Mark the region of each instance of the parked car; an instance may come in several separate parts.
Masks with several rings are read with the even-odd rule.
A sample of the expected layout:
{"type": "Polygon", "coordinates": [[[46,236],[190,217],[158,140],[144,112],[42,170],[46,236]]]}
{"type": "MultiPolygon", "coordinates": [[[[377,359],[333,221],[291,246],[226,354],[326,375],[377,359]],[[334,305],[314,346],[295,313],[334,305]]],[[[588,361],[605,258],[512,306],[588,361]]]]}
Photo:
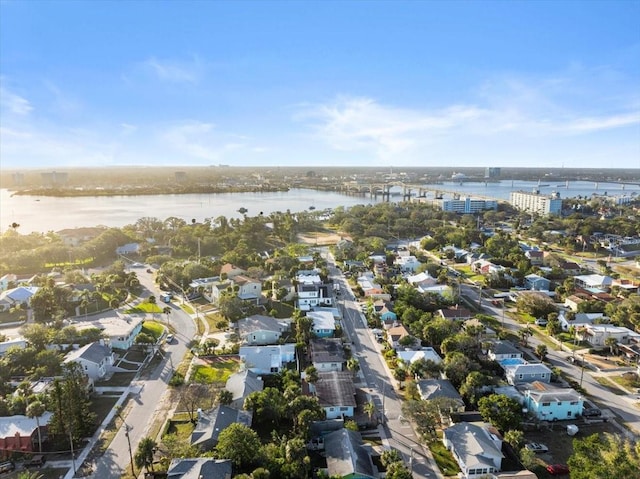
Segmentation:
{"type": "Polygon", "coordinates": [[[15,468],[15,464],[11,461],[2,461],[4,462],[0,462],[0,473],[10,472],[14,470],[15,468]]]}
{"type": "Polygon", "coordinates": [[[537,318],[535,321],[535,325],[540,326],[546,326],[548,323],[547,319],[543,318],[537,318]]]}
{"type": "Polygon", "coordinates": [[[38,455],[34,455],[31,459],[26,461],[23,465],[27,468],[34,467],[41,467],[45,464],[46,460],[46,456],[39,454],[38,455]]]}
{"type": "Polygon", "coordinates": [[[525,448],[536,453],[543,453],[548,452],[548,447],[545,445],[541,443],[532,442],[525,445],[525,448]]]}
{"type": "Polygon", "coordinates": [[[582,412],[582,416],[585,417],[599,417],[602,415],[602,411],[600,409],[596,408],[584,408],[582,412]]]}
{"type": "Polygon", "coordinates": [[[546,469],[549,474],[554,475],[564,475],[569,474],[570,471],[568,466],[563,464],[549,464],[551,465],[547,465],[546,469]]]}
{"type": "Polygon", "coordinates": [[[166,337],[166,343],[169,344],[173,342],[174,336],[173,334],[168,334],[166,337]]]}

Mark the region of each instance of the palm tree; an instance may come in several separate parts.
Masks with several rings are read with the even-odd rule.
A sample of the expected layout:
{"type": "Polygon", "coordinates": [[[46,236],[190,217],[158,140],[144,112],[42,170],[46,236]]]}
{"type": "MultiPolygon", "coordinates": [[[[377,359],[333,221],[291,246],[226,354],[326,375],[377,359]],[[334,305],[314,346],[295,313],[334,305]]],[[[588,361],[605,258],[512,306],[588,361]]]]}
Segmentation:
{"type": "Polygon", "coordinates": [[[352,372],[354,376],[356,375],[360,368],[359,362],[357,358],[353,357],[352,357],[347,360],[346,366],[348,370],[352,372]]]}
{"type": "Polygon", "coordinates": [[[610,336],[605,339],[604,344],[610,348],[610,352],[612,356],[616,350],[617,352],[617,346],[618,342],[616,338],[612,336],[610,336]]]}
{"type": "Polygon", "coordinates": [[[45,408],[44,404],[40,401],[36,400],[29,404],[26,410],[26,416],[36,419],[38,438],[39,452],[42,452],[42,441],[40,428],[39,419],[45,412],[45,408]]]}
{"type": "Polygon", "coordinates": [[[167,322],[167,326],[169,323],[169,318],[172,311],[170,307],[168,306],[167,306],[163,308],[163,312],[166,316],[167,322]]]}
{"type": "Polygon", "coordinates": [[[157,444],[152,438],[148,437],[143,437],[139,443],[134,459],[135,465],[139,468],[145,467],[148,471],[150,468],[153,472],[153,462],[155,450],[157,448],[157,444]]]}
{"type": "Polygon", "coordinates": [[[25,470],[23,471],[22,471],[18,474],[17,479],[43,479],[44,477],[42,473],[35,471],[31,471],[25,470]]]}
{"type": "Polygon", "coordinates": [[[373,401],[370,401],[363,406],[363,411],[368,415],[369,419],[370,422],[376,410],[375,403],[374,405],[373,401]]]}

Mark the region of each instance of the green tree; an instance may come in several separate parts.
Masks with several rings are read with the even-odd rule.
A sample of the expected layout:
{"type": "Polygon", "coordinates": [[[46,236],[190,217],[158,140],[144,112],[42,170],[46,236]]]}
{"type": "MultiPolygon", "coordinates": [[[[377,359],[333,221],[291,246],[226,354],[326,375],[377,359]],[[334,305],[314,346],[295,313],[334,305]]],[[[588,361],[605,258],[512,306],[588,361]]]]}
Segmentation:
{"type": "Polygon", "coordinates": [[[538,344],[535,349],[535,353],[541,360],[545,359],[548,353],[548,349],[546,345],[544,344],[538,344]]]}
{"type": "Polygon", "coordinates": [[[370,423],[376,411],[376,407],[373,401],[369,401],[363,406],[363,410],[368,416],[370,423]]]}
{"type": "Polygon", "coordinates": [[[524,433],[519,430],[510,430],[506,432],[505,431],[504,440],[512,446],[515,451],[521,449],[524,443],[524,433]]]}
{"type": "Polygon", "coordinates": [[[261,445],[260,440],[256,432],[244,425],[239,423],[233,423],[219,434],[219,439],[216,448],[216,457],[226,459],[230,459],[234,465],[239,470],[249,470],[253,467],[259,465],[261,458],[261,445]]]}
{"type": "Polygon", "coordinates": [[[606,433],[602,435],[595,434],[582,438],[573,439],[573,452],[568,461],[572,479],[597,479],[606,477],[617,478],[636,478],[640,469],[640,443],[630,441],[619,436],[606,433]]]}
{"type": "Polygon", "coordinates": [[[136,466],[140,469],[144,467],[148,471],[150,468],[153,471],[154,454],[157,447],[157,443],[153,439],[149,437],[145,437],[140,440],[136,452],[134,456],[134,462],[136,466]]]}
{"type": "Polygon", "coordinates": [[[505,395],[499,394],[492,394],[481,398],[478,402],[478,409],[484,420],[489,422],[502,431],[521,429],[522,415],[522,408],[519,402],[505,395]]]}
{"type": "Polygon", "coordinates": [[[219,404],[226,405],[230,405],[233,401],[233,393],[225,389],[222,390],[218,392],[218,400],[219,404]]]}

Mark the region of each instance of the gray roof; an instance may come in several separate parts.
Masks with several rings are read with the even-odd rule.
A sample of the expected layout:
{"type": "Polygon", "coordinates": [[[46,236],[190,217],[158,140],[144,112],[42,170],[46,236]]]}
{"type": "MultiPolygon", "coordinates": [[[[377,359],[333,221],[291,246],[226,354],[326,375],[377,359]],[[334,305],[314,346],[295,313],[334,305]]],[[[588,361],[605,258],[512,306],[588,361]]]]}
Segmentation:
{"type": "Polygon", "coordinates": [[[225,385],[225,388],[232,393],[233,401],[238,401],[244,403],[244,399],[251,393],[257,391],[262,391],[264,388],[264,383],[258,374],[246,369],[246,370],[238,372],[230,376],[225,385]]]}
{"type": "Polygon", "coordinates": [[[217,443],[219,435],[221,432],[232,424],[237,422],[245,425],[251,427],[251,413],[246,411],[241,411],[225,405],[220,405],[210,411],[198,413],[198,420],[195,428],[191,435],[190,441],[191,445],[199,445],[206,449],[214,448],[217,443]]]}
{"type": "Polygon", "coordinates": [[[245,361],[246,368],[255,369],[267,372],[276,367],[280,368],[283,364],[283,358],[295,358],[295,344],[288,343],[281,345],[257,346],[242,346],[239,350],[239,354],[245,361]]]}
{"type": "Polygon", "coordinates": [[[341,339],[337,338],[317,338],[310,340],[310,345],[312,362],[317,363],[334,362],[341,363],[345,361],[345,357],[344,350],[341,339]]]}
{"type": "Polygon", "coordinates": [[[539,381],[534,382],[521,387],[521,390],[528,391],[529,396],[538,403],[543,401],[558,402],[569,402],[582,400],[582,396],[577,392],[571,388],[562,388],[553,386],[539,381]]]}
{"type": "Polygon", "coordinates": [[[270,316],[257,315],[254,315],[238,320],[237,325],[241,336],[258,331],[265,331],[282,332],[286,329],[284,325],[280,323],[274,318],[270,316]]]}
{"type": "Polygon", "coordinates": [[[489,453],[494,456],[505,457],[497,445],[490,437],[490,432],[484,427],[472,423],[462,422],[454,425],[444,430],[444,436],[452,445],[458,455],[466,465],[470,468],[478,464],[490,467],[494,466],[493,460],[486,454],[489,453]]]}
{"type": "Polygon", "coordinates": [[[318,381],[315,383],[316,395],[322,407],[341,406],[356,406],[355,396],[356,392],[353,382],[353,374],[350,372],[336,371],[318,373],[318,381]]]}
{"type": "Polygon", "coordinates": [[[226,459],[198,458],[185,458],[181,459],[173,459],[170,464],[167,474],[168,479],[198,479],[202,478],[213,479],[231,479],[232,475],[232,465],[230,460],[226,459]]]}
{"type": "Polygon", "coordinates": [[[80,358],[93,363],[98,364],[113,353],[112,352],[111,348],[99,342],[93,342],[73,351],[69,352],[65,357],[64,362],[69,362],[80,358]]]}
{"type": "Polygon", "coordinates": [[[422,399],[426,400],[430,400],[438,398],[451,398],[463,402],[462,398],[456,389],[449,380],[443,379],[427,379],[418,381],[418,386],[422,399]]]}
{"type": "Polygon", "coordinates": [[[517,348],[509,341],[495,341],[490,349],[493,353],[497,355],[506,354],[518,354],[522,355],[522,352],[517,348]]]}
{"type": "Polygon", "coordinates": [[[371,457],[368,451],[364,448],[362,439],[358,432],[345,429],[341,429],[325,436],[324,441],[328,472],[330,476],[336,475],[342,477],[353,474],[357,477],[376,477],[371,457]]]}
{"type": "Polygon", "coordinates": [[[522,375],[541,374],[545,373],[547,374],[551,374],[551,370],[545,365],[541,363],[526,363],[524,364],[508,365],[504,366],[505,371],[510,372],[514,374],[524,374],[522,375]]]}

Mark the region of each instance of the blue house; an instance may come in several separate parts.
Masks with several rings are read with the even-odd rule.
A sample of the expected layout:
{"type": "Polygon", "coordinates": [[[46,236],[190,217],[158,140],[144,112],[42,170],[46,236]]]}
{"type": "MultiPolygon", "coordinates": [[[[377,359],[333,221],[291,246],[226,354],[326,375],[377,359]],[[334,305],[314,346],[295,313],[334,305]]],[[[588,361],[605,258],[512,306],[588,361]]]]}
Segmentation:
{"type": "Polygon", "coordinates": [[[548,291],[550,286],[550,280],[536,274],[530,274],[525,276],[524,281],[524,285],[526,289],[538,291],[548,291]]]}
{"type": "Polygon", "coordinates": [[[309,311],[306,316],[312,320],[312,330],[316,337],[323,338],[333,337],[336,328],[334,316],[330,311],[309,311]]]}
{"type": "Polygon", "coordinates": [[[575,419],[581,415],[583,408],[583,397],[571,388],[560,388],[537,381],[533,382],[533,383],[521,386],[520,389],[523,393],[524,397],[524,405],[537,419],[547,421],[575,419]]]}
{"type": "Polygon", "coordinates": [[[393,310],[393,305],[389,302],[383,300],[375,301],[373,306],[376,313],[380,315],[380,319],[384,322],[390,324],[394,323],[397,319],[397,314],[393,310]]]}

